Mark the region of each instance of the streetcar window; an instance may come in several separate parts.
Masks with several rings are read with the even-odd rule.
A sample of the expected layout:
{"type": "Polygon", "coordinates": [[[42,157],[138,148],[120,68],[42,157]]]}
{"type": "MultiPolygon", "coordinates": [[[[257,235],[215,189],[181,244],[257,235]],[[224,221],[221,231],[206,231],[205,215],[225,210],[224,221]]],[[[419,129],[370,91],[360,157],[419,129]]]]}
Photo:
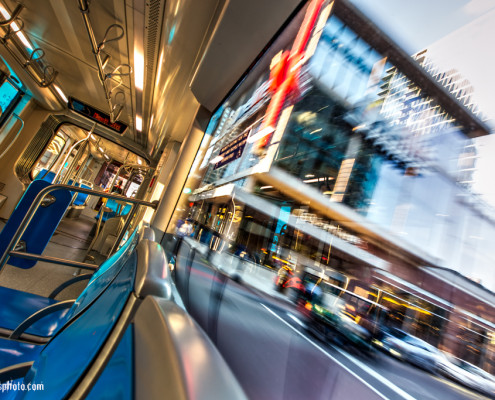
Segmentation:
{"type": "Polygon", "coordinates": [[[46,172],[49,171],[59,157],[65,145],[67,140],[64,135],[60,132],[59,131],[55,137],[52,140],[42,155],[33,169],[31,173],[32,179],[36,178],[38,174],[42,171],[46,172]]]}
{"type": "Polygon", "coordinates": [[[1,109],[0,122],[0,126],[2,126],[12,112],[22,96],[22,92],[8,79],[4,78],[0,86],[0,105],[1,109]]]}

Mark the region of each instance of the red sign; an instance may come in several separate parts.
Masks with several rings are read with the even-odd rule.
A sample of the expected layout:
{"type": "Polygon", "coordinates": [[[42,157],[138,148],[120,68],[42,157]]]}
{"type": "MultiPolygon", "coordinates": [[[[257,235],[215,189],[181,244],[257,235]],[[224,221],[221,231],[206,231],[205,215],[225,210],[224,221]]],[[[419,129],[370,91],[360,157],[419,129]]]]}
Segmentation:
{"type": "MultiPolygon", "coordinates": [[[[302,24],[295,39],[294,43],[290,52],[286,51],[281,56],[279,61],[272,68],[270,74],[270,89],[273,94],[260,130],[274,131],[278,119],[283,105],[288,95],[299,87],[299,78],[304,57],[305,49],[317,20],[318,15],[325,0],[313,0],[308,7],[302,24]]],[[[267,146],[271,138],[271,133],[259,140],[257,146],[260,148],[267,146]]]]}

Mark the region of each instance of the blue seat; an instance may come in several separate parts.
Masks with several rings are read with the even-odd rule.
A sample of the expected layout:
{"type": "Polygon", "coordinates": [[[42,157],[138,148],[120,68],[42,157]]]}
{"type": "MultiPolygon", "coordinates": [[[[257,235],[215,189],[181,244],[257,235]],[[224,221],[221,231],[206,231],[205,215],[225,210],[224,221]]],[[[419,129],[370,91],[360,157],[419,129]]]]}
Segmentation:
{"type": "Polygon", "coordinates": [[[0,338],[0,369],[13,365],[17,364],[31,361],[37,358],[44,345],[28,343],[6,339],[4,338],[0,338]]]}
{"type": "MultiPolygon", "coordinates": [[[[4,287],[0,287],[0,332],[5,336],[10,336],[18,326],[30,316],[59,302],[55,299],[49,298],[4,287]]],[[[50,337],[66,320],[69,307],[50,313],[34,323],[25,330],[24,339],[29,339],[34,342],[43,342],[45,338],[50,337]]]]}
{"type": "MultiPolygon", "coordinates": [[[[70,311],[71,316],[60,330],[50,340],[47,344],[21,349],[17,358],[22,363],[0,368],[0,383],[9,381],[22,382],[26,384],[44,382],[44,390],[35,393],[27,392],[11,393],[12,398],[28,398],[54,399],[65,398],[75,390],[90,367],[100,364],[95,361],[107,346],[113,349],[113,344],[120,339],[120,332],[129,323],[140,300],[148,295],[157,295],[170,299],[171,293],[166,272],[167,263],[163,250],[159,244],[143,239],[135,250],[133,245],[129,245],[117,262],[113,263],[115,271],[99,269],[86,290],[78,299],[70,311]],[[122,320],[126,324],[119,325],[122,320]]],[[[18,346],[9,342],[6,345],[7,350],[18,346]]],[[[6,343],[0,339],[0,356],[2,353],[1,346],[6,343]]]]}
{"type": "MultiPolygon", "coordinates": [[[[74,305],[75,313],[65,326],[42,348],[37,357],[33,359],[34,363],[29,369],[23,380],[24,385],[43,382],[45,390],[36,392],[16,392],[16,398],[31,399],[59,399],[66,398],[79,381],[81,377],[97,356],[110,334],[122,312],[132,291],[136,264],[136,253],[130,253],[110,284],[96,298],[86,296],[82,298],[74,305]]],[[[5,371],[0,370],[0,381],[2,375],[5,376],[5,371]]],[[[19,378],[21,377],[10,374],[9,378],[19,378]]]]}
{"type": "MultiPolygon", "coordinates": [[[[84,193],[77,193],[76,197],[72,203],[72,205],[77,206],[79,206],[84,205],[89,195],[84,193]]],[[[69,185],[73,185],[73,186],[88,189],[93,189],[92,187],[83,183],[77,182],[74,185],[74,181],[71,179],[66,183],[69,185]]]]}
{"type": "MultiPolygon", "coordinates": [[[[78,193],[78,194],[73,202],[74,207],[75,206],[79,206],[84,205],[89,195],[84,193],[78,193]]],[[[84,184],[79,184],[79,182],[76,186],[87,189],[91,189],[93,188],[89,186],[84,184]]]]}
{"type": "MultiPolygon", "coordinates": [[[[45,182],[53,183],[54,179],[56,175],[54,171],[48,171],[45,169],[41,169],[34,179],[35,181],[38,180],[47,181],[45,182]]],[[[76,206],[84,205],[89,195],[82,193],[78,193],[73,203],[72,204],[76,206]]],[[[92,189],[92,187],[88,185],[77,182],[75,185],[77,187],[81,187],[87,189],[92,189]]],[[[73,180],[69,180],[67,185],[73,185],[73,180]]]]}
{"type": "Polygon", "coordinates": [[[112,211],[104,211],[103,206],[95,217],[97,221],[100,217],[101,213],[103,212],[102,222],[106,222],[110,218],[112,218],[118,215],[124,216],[128,214],[132,207],[132,204],[127,204],[122,208],[121,204],[116,201],[112,199],[108,199],[105,205],[105,207],[110,209],[112,211]]]}
{"type": "MultiPolygon", "coordinates": [[[[91,277],[87,286],[77,300],[64,302],[62,304],[53,298],[60,291],[56,289],[49,298],[8,288],[0,287],[0,335],[10,337],[18,338],[36,343],[44,343],[79,310],[101,294],[117,275],[126,256],[135,243],[137,238],[135,233],[119,250],[103,263],[91,277]],[[18,329],[26,321],[25,327],[18,329]],[[29,321],[30,316],[33,316],[29,321]]],[[[62,288],[66,287],[65,283],[62,288]]]]}
{"type": "Polygon", "coordinates": [[[23,350],[24,354],[18,357],[22,362],[0,370],[0,384],[10,380],[25,385],[43,383],[43,391],[12,391],[5,393],[13,399],[60,399],[70,397],[92,399],[110,398],[154,400],[164,398],[199,400],[213,398],[246,399],[244,392],[218,351],[204,333],[185,311],[172,301],[172,289],[165,256],[160,245],[145,239],[140,242],[135,251],[128,255],[118,274],[109,286],[81,312],[69,321],[46,345],[34,350],[23,350]],[[30,355],[35,358],[26,363],[30,355]]]}
{"type": "MultiPolygon", "coordinates": [[[[46,207],[40,206],[34,214],[30,223],[21,238],[25,245],[25,251],[29,253],[38,254],[42,254],[72,200],[72,194],[67,190],[63,189],[59,189],[49,193],[55,200],[52,204],[48,204],[46,207]]],[[[44,189],[50,185],[50,183],[42,180],[36,180],[31,183],[19,202],[13,212],[0,234],[0,256],[6,251],[7,247],[37,195],[44,189]]],[[[37,261],[11,257],[7,264],[26,269],[33,267],[37,261]]]]}
{"type": "Polygon", "coordinates": [[[34,180],[42,180],[51,183],[53,183],[53,181],[56,175],[55,172],[51,171],[47,171],[46,169],[41,169],[35,178],[34,180]]]}

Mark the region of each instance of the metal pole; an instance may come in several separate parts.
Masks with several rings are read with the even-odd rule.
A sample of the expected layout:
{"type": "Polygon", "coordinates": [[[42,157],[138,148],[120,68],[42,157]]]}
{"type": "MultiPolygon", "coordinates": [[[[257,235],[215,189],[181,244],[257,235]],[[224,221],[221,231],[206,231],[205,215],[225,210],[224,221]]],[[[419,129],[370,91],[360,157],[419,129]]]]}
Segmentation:
{"type": "Polygon", "coordinates": [[[64,159],[61,165],[59,170],[54,178],[53,183],[56,183],[61,174],[62,171],[64,166],[72,152],[76,147],[86,139],[82,139],[78,141],[69,149],[69,150],[64,159]]]}
{"type": "Polygon", "coordinates": [[[129,226],[134,215],[138,207],[138,205],[137,204],[133,204],[125,223],[118,237],[111,250],[110,254],[113,254],[116,249],[121,241],[126,231],[129,226]]]}
{"type": "MultiPolygon", "coordinates": [[[[97,224],[94,237],[87,249],[85,256],[83,260],[89,259],[88,258],[88,257],[98,237],[99,232],[103,217],[105,211],[104,210],[106,202],[107,201],[102,201],[102,203],[100,209],[100,213],[97,224]]],[[[79,270],[77,273],[81,272],[79,270]]]]}
{"type": "MultiPolygon", "coordinates": [[[[84,142],[86,142],[85,144],[89,143],[90,138],[93,133],[95,129],[97,124],[95,122],[91,129],[86,137],[76,142],[70,149],[64,159],[59,170],[54,178],[53,183],[57,183],[57,180],[61,174],[63,167],[72,153],[73,150],[80,144],[84,142]]],[[[77,158],[77,155],[81,149],[79,149],[76,155],[77,158]]],[[[66,178],[69,174],[69,170],[66,176],[66,178]]],[[[65,182],[65,178],[64,176],[64,180],[65,182]]]]}
{"type": "Polygon", "coordinates": [[[119,176],[121,171],[124,167],[124,165],[122,165],[118,170],[116,174],[113,178],[109,188],[110,193],[113,190],[115,183],[119,176]]]}
{"type": "Polygon", "coordinates": [[[77,172],[73,180],[74,181],[74,185],[76,184],[83,173],[87,168],[91,159],[92,159],[91,153],[89,153],[87,158],[82,164],[81,162],[81,166],[77,172]]]}
{"type": "Polygon", "coordinates": [[[17,251],[12,251],[10,254],[11,256],[25,259],[30,260],[44,261],[55,264],[60,265],[64,265],[81,269],[91,270],[93,271],[97,269],[97,266],[91,264],[69,260],[62,259],[57,257],[44,256],[30,253],[26,253],[17,251]]]}
{"type": "Polygon", "coordinates": [[[62,179],[60,183],[63,184],[67,184],[67,183],[70,179],[71,176],[79,161],[86,150],[86,149],[88,145],[87,139],[85,139],[85,141],[81,147],[78,150],[73,160],[66,173],[62,179]]]}
{"type": "Polygon", "coordinates": [[[78,0],[79,5],[89,37],[94,55],[97,64],[98,70],[98,75],[102,86],[104,90],[105,97],[109,108],[109,112],[111,123],[115,122],[115,118],[112,101],[110,94],[110,91],[105,78],[103,63],[100,57],[98,48],[98,44],[96,40],[94,32],[89,17],[89,6],[87,0],[78,0]]]}

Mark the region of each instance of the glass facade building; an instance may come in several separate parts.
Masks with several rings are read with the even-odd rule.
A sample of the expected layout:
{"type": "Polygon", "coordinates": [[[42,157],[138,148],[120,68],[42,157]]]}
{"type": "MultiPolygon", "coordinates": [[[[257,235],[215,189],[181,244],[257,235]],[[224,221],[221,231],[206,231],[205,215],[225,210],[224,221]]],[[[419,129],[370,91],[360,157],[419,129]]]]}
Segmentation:
{"type": "Polygon", "coordinates": [[[399,48],[390,54],[381,51],[380,33],[372,26],[359,27],[359,15],[348,16],[356,11],[317,0],[300,12],[275,41],[212,118],[182,197],[182,213],[175,214],[175,221],[191,218],[195,225],[194,238],[218,252],[228,252],[275,271],[284,268],[294,273],[311,269],[339,283],[337,276],[346,276],[346,288],[371,299],[379,287],[382,303],[390,310],[396,324],[435,345],[450,349],[462,357],[491,369],[493,354],[491,338],[495,329],[495,310],[489,303],[495,289],[495,258],[490,250],[495,246],[495,220],[489,210],[474,205],[474,196],[458,179],[463,157],[473,135],[485,126],[451,96],[411,58],[405,59],[399,48]],[[421,118],[434,118],[435,129],[415,129],[425,121],[415,120],[414,111],[417,104],[428,105],[433,112],[421,118]],[[452,338],[470,331],[479,343],[478,350],[464,350],[460,341],[452,338]],[[479,292],[487,300],[478,311],[470,308],[469,296],[479,292]],[[454,293],[452,287],[454,281],[462,281],[465,289],[454,293]],[[376,33],[371,41],[367,29],[376,33]],[[404,85],[415,89],[404,92],[404,85]],[[441,288],[433,294],[434,284],[441,288]],[[436,283],[425,285],[429,278],[436,283]]]}

